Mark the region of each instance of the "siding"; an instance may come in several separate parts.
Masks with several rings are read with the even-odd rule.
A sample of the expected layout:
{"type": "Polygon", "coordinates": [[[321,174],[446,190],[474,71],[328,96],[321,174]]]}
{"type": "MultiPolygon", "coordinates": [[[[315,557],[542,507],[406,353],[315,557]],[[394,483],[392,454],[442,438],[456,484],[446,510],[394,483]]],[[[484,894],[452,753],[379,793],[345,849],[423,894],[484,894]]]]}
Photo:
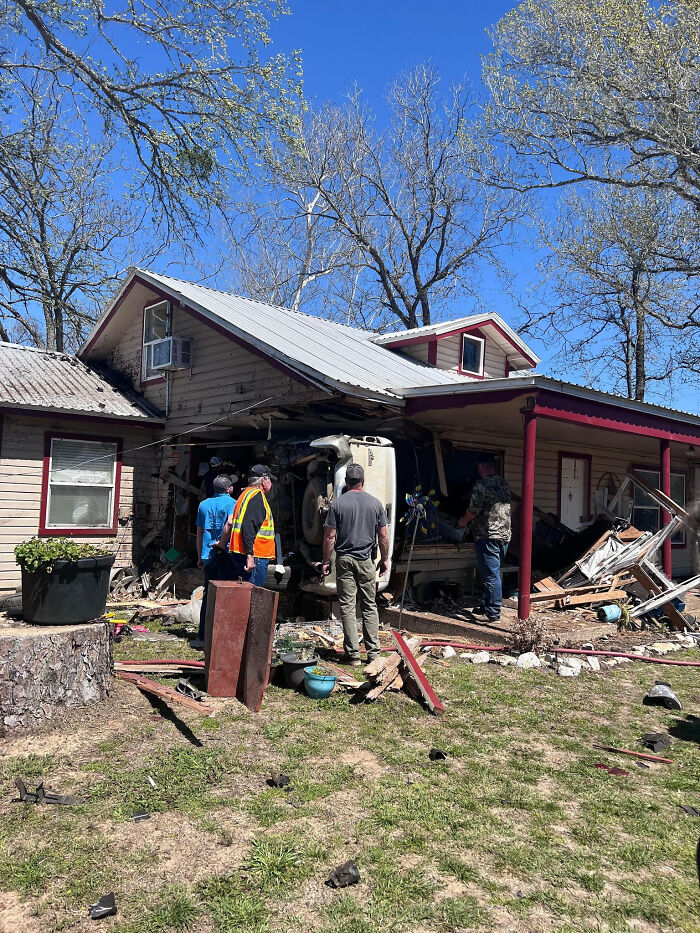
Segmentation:
{"type": "MultiPolygon", "coordinates": [[[[536,457],[534,501],[535,506],[543,511],[557,515],[559,510],[559,452],[587,454],[591,455],[591,499],[589,506],[592,515],[595,511],[595,495],[598,484],[604,485],[606,472],[613,472],[620,482],[633,464],[650,463],[648,454],[635,453],[633,436],[628,436],[623,440],[627,447],[595,446],[586,441],[586,430],[582,427],[580,444],[577,450],[569,444],[538,440],[536,457]]],[[[522,438],[509,436],[495,438],[492,434],[470,430],[468,435],[460,436],[459,431],[443,429],[440,435],[450,438],[462,447],[473,449],[485,449],[503,452],[505,475],[513,491],[520,496],[522,487],[522,438]]],[[[672,547],[673,576],[681,578],[688,577],[693,573],[693,550],[689,543],[684,547],[672,547]]],[[[692,501],[696,497],[694,469],[689,469],[686,459],[672,452],[672,469],[686,472],[687,501],[692,501]]],[[[620,446],[622,439],[611,432],[611,442],[620,446]]]]}
{"type": "Polygon", "coordinates": [[[412,358],[424,363],[428,363],[428,342],[426,341],[405,346],[394,352],[400,352],[412,358]]]}
{"type": "MultiPolygon", "coordinates": [[[[442,369],[458,372],[460,363],[461,347],[461,334],[439,339],[437,343],[437,366],[442,369]]],[[[484,376],[492,378],[504,378],[506,369],[506,353],[486,335],[484,351],[484,376]]],[[[481,336],[479,333],[474,336],[481,336]]]]}
{"type": "Polygon", "coordinates": [[[75,538],[80,541],[104,545],[116,551],[118,565],[131,565],[133,540],[141,536],[142,522],[134,516],[133,499],[134,484],[147,488],[151,482],[149,474],[154,468],[153,449],[137,454],[127,452],[132,448],[149,442],[153,437],[147,430],[126,432],[118,426],[96,425],[36,417],[26,418],[6,416],[4,420],[0,464],[0,591],[14,590],[20,583],[20,573],[14,558],[13,550],[16,545],[38,533],[42,484],[45,432],[49,431],[72,435],[88,435],[96,437],[118,437],[122,438],[124,453],[122,461],[119,506],[120,521],[116,536],[75,538]]]}

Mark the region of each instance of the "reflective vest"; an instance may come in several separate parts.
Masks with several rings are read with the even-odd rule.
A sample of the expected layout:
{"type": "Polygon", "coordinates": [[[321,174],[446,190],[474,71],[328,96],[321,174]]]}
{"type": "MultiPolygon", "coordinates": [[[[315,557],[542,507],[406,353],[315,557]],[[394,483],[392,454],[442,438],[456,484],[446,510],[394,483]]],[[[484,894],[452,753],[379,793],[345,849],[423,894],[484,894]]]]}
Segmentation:
{"type": "Polygon", "coordinates": [[[229,551],[245,555],[246,551],[243,540],[242,527],[246,509],[253,498],[257,495],[261,495],[265,508],[265,518],[255,538],[253,552],[253,557],[266,558],[275,558],[275,536],[273,519],[269,505],[261,489],[257,487],[247,487],[238,498],[233,513],[232,528],[229,546],[229,551]]]}

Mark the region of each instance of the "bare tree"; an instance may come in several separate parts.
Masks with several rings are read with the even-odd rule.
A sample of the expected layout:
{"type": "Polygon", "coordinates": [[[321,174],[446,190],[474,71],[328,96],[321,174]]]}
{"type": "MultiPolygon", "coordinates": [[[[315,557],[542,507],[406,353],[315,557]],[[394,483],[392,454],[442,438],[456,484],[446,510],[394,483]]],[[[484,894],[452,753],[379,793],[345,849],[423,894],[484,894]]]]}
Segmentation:
{"type": "Polygon", "coordinates": [[[559,351],[553,362],[568,373],[574,363],[581,367],[589,383],[622,387],[629,398],[643,401],[651,387],[670,389],[673,377],[688,377],[697,365],[695,347],[700,337],[700,308],[692,279],[678,270],[666,255],[675,242],[684,238],[683,230],[689,210],[679,214],[677,200],[667,192],[639,188],[635,190],[598,185],[581,193],[570,194],[561,204],[557,223],[542,222],[540,228],[542,243],[549,253],[542,264],[547,304],[543,311],[529,311],[526,329],[546,339],[550,347],[559,351]]]}
{"type": "Polygon", "coordinates": [[[470,132],[476,101],[462,86],[452,88],[446,98],[441,97],[439,75],[432,65],[422,65],[397,80],[389,90],[390,126],[380,132],[359,91],[352,93],[344,107],[325,105],[308,116],[296,147],[271,150],[266,164],[272,193],[261,216],[258,200],[252,215],[256,242],[254,266],[237,258],[245,280],[265,281],[259,270],[262,264],[275,270],[270,290],[277,295],[283,285],[293,306],[299,307],[306,296],[317,312],[380,329],[390,326],[412,328],[433,323],[450,300],[471,292],[482,263],[496,263],[497,252],[518,209],[516,197],[489,190],[477,177],[483,170],[484,150],[470,132]]]}
{"type": "Polygon", "coordinates": [[[152,204],[153,228],[161,228],[164,237],[185,244],[199,243],[202,224],[210,221],[212,212],[226,207],[229,174],[243,171],[247,157],[261,146],[265,132],[292,135],[298,115],[299,63],[280,54],[261,60],[260,52],[269,42],[268,21],[286,10],[283,0],[127,0],[123,3],[76,3],[71,0],[9,0],[0,6],[0,83],[7,114],[1,136],[15,132],[23,114],[15,96],[16,87],[31,85],[38,79],[60,91],[66,117],[80,116],[99,138],[106,137],[120,145],[132,168],[131,187],[152,204]]]}
{"type": "Polygon", "coordinates": [[[60,121],[61,101],[43,95],[34,86],[27,119],[18,131],[0,140],[0,337],[61,351],[78,347],[128,260],[138,237],[140,220],[126,199],[113,200],[110,193],[114,167],[110,145],[80,145],[60,121]]]}

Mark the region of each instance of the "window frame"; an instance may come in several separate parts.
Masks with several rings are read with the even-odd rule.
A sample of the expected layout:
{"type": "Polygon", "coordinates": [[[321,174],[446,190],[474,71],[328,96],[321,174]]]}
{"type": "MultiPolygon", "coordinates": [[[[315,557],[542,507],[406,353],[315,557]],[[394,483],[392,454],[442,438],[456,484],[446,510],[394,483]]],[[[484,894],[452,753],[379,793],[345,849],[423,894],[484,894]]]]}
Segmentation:
{"type": "MultiPolygon", "coordinates": [[[[632,469],[641,473],[651,473],[658,476],[658,483],[649,483],[659,490],[661,481],[661,472],[660,467],[654,467],[647,464],[633,464],[632,469]]],[[[657,511],[659,528],[661,527],[661,515],[662,507],[658,505],[635,506],[634,501],[634,494],[638,488],[633,482],[633,491],[631,521],[635,525],[634,514],[637,508],[644,509],[651,511],[653,509],[657,511]]],[[[688,543],[685,529],[681,528],[671,539],[672,548],[677,549],[682,549],[686,548],[688,543]]],[[[684,488],[684,498],[687,502],[688,486],[688,479],[687,472],[680,468],[672,468],[670,472],[672,476],[679,476],[683,478],[684,488]]]]}
{"type": "Polygon", "coordinates": [[[121,488],[121,475],[123,442],[121,438],[109,436],[76,434],[56,431],[46,431],[45,436],[39,527],[38,535],[48,537],[57,536],[83,536],[105,537],[116,536],[118,529],[118,517],[121,488]],[[50,497],[50,479],[52,455],[52,444],[55,439],[69,441],[81,441],[89,443],[115,444],[115,455],[112,491],[113,496],[112,507],[112,520],[110,526],[94,527],[78,527],[60,528],[48,525],[50,497]]]}
{"type": "Polygon", "coordinates": [[[461,334],[458,370],[460,374],[480,378],[484,378],[485,366],[485,347],[486,339],[480,333],[466,332],[462,332],[461,334]],[[478,342],[480,346],[480,369],[477,371],[465,369],[464,364],[464,344],[466,339],[473,341],[478,342]]]}
{"type": "Polygon", "coordinates": [[[142,321],[141,359],[140,376],[140,386],[163,382],[166,378],[165,373],[148,374],[147,357],[148,359],[148,347],[155,341],[146,341],[146,320],[148,311],[163,305],[167,305],[166,332],[166,337],[171,336],[171,324],[172,306],[170,301],[166,298],[145,305],[143,309],[142,321]]]}

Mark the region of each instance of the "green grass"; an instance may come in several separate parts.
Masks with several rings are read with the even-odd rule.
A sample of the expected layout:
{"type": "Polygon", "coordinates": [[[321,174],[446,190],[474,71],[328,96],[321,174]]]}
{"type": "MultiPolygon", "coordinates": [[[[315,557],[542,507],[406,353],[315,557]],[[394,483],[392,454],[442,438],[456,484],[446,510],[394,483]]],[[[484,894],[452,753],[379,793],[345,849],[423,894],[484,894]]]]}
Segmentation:
{"type": "MultiPolygon", "coordinates": [[[[196,748],[170,723],[150,722],[142,713],[125,718],[121,733],[94,734],[94,725],[80,731],[80,752],[14,756],[11,741],[0,767],[0,886],[26,898],[43,931],[87,930],[86,905],[110,889],[115,891],[120,915],[103,926],[121,933],[307,933],[490,931],[509,926],[524,933],[650,930],[696,933],[700,898],[694,856],[700,822],[679,810],[680,802],[700,806],[700,738],[686,721],[687,741],[676,741],[669,754],[674,763],[640,770],[632,760],[592,749],[594,742],[634,748],[643,732],[674,729],[686,715],[643,706],[640,700],[659,671],[648,665],[630,665],[602,675],[565,680],[540,671],[521,672],[454,661],[447,668],[428,664],[426,671],[448,708],[437,720],[404,695],[388,695],[372,706],[351,706],[342,692],[321,703],[279,688],[270,688],[258,717],[228,703],[212,720],[177,710],[204,744],[196,748]],[[84,806],[69,809],[10,805],[16,775],[87,797],[84,806]],[[359,886],[334,892],[323,884],[332,868],[350,857],[358,862],[361,878],[359,886]],[[273,766],[291,775],[290,790],[267,787],[266,780],[273,766]],[[630,774],[615,777],[593,767],[598,762],[621,765],[630,774]],[[433,744],[449,752],[446,762],[430,762],[427,751],[433,744]],[[143,808],[152,820],[133,825],[130,814],[143,808]]],[[[663,669],[688,711],[700,708],[700,670],[663,669]]],[[[163,645],[125,643],[118,650],[135,657],[163,656],[163,645]]]]}

